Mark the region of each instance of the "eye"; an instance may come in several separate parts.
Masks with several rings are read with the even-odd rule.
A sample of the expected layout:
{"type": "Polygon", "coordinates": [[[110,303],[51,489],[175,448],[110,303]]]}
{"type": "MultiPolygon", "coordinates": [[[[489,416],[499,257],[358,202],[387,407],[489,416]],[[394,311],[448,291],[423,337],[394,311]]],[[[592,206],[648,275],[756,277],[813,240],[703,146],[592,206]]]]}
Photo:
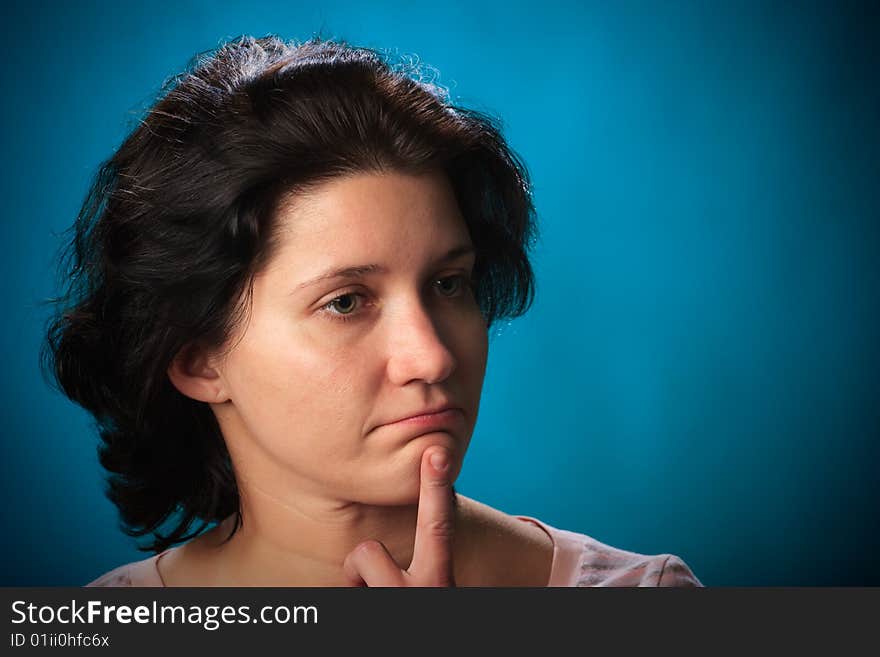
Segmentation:
{"type": "Polygon", "coordinates": [[[442,295],[451,297],[458,293],[465,282],[465,278],[461,275],[455,275],[435,280],[435,283],[439,283],[438,288],[442,295]],[[453,285],[449,285],[450,281],[453,285]]]}
{"type": "Polygon", "coordinates": [[[321,307],[321,311],[327,314],[333,319],[337,319],[341,321],[349,321],[359,314],[356,310],[357,306],[355,302],[356,299],[365,297],[365,295],[353,292],[349,292],[336,297],[321,307]]]}
{"type": "MultiPolygon", "coordinates": [[[[363,304],[363,300],[367,298],[365,294],[354,292],[347,292],[332,299],[321,307],[320,311],[332,319],[345,322],[357,319],[361,314],[360,308],[363,304]]],[[[447,298],[456,298],[462,294],[462,289],[471,284],[470,279],[463,275],[458,274],[451,276],[435,279],[434,283],[441,296],[447,298]]]]}

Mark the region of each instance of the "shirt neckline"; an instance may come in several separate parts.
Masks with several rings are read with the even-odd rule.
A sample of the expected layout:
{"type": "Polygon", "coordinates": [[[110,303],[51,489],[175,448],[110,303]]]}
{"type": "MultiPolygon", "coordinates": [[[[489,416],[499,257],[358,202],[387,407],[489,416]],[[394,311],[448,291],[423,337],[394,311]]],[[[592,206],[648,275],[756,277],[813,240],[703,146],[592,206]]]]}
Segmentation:
{"type": "Polygon", "coordinates": [[[567,587],[571,586],[578,573],[577,569],[582,555],[583,547],[581,542],[577,540],[567,532],[557,529],[533,517],[517,515],[516,518],[533,523],[546,532],[550,537],[554,547],[550,577],[546,587],[567,587]]]}

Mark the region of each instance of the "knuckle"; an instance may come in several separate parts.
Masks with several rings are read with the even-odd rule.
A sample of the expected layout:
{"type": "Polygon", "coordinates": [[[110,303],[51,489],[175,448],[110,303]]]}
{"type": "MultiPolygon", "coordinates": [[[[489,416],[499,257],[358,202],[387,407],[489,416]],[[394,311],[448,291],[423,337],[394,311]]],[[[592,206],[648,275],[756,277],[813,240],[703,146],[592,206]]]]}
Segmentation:
{"type": "Polygon", "coordinates": [[[440,519],[431,520],[426,523],[425,528],[430,535],[441,538],[451,538],[454,534],[454,524],[450,518],[442,518],[440,519]]]}
{"type": "Polygon", "coordinates": [[[365,541],[361,543],[355,548],[355,552],[360,555],[367,556],[374,556],[382,553],[383,549],[380,543],[376,540],[370,539],[372,540],[365,541]]]}
{"type": "MultiPolygon", "coordinates": [[[[425,485],[429,488],[439,489],[443,489],[448,488],[448,482],[445,475],[425,479],[425,485]]],[[[450,493],[451,496],[451,490],[450,493]]]]}

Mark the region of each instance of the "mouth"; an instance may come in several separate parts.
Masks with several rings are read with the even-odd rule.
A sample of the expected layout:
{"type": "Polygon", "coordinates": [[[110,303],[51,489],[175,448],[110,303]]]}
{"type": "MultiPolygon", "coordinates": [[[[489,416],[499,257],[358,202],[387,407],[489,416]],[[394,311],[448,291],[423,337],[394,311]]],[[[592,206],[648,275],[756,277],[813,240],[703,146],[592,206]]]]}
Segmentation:
{"type": "Polygon", "coordinates": [[[437,412],[418,415],[399,420],[382,426],[391,428],[396,427],[415,429],[422,431],[438,431],[442,430],[453,431],[460,428],[464,422],[464,415],[460,408],[450,408],[437,412]]]}

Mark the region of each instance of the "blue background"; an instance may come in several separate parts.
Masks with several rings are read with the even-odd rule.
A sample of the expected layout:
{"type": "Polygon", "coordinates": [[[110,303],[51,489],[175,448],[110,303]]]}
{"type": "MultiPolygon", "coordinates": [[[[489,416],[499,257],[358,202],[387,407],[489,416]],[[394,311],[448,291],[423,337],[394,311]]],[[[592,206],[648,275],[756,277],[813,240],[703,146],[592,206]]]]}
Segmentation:
{"type": "Polygon", "coordinates": [[[537,298],[531,312],[494,335],[479,422],[457,489],[511,514],[524,514],[638,553],[678,553],[707,585],[880,585],[878,502],[880,415],[880,161],[877,17],[869,10],[837,3],[788,9],[783,3],[706,4],[453,2],[414,5],[407,2],[174,2],[119,4],[115,2],[29,3],[3,10],[2,121],[3,289],[0,480],[4,489],[2,579],[4,585],[77,585],[121,563],[144,557],[118,529],[115,508],[104,498],[90,415],[47,387],[38,370],[38,351],[47,310],[40,302],[55,293],[53,257],[99,163],[121,142],[164,79],[180,70],[192,54],[244,33],[306,39],[316,32],[418,57],[436,68],[458,102],[502,117],[507,137],[531,170],[542,235],[536,250],[537,298]]]}

